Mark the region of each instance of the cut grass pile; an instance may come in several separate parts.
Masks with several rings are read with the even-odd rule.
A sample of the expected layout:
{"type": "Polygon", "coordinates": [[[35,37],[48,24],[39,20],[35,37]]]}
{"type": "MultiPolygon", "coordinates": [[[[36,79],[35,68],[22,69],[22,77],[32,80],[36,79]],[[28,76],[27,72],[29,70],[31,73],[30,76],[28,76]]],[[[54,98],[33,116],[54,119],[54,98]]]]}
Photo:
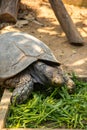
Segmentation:
{"type": "Polygon", "coordinates": [[[69,94],[67,89],[64,86],[60,88],[54,87],[49,87],[39,89],[36,91],[34,91],[32,95],[26,103],[19,105],[13,106],[15,105],[11,105],[10,108],[7,119],[6,127],[13,128],[13,127],[17,128],[20,127],[25,128],[26,127],[33,128],[78,128],[87,129],[87,82],[79,81],[75,78],[74,79],[76,86],[75,92],[73,94],[69,94]]]}

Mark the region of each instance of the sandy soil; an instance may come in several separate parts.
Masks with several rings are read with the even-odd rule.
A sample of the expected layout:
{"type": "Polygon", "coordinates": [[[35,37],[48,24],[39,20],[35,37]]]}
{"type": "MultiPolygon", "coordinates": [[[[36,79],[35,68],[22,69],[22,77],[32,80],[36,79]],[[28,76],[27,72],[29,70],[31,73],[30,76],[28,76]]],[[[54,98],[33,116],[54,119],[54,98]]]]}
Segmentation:
{"type": "Polygon", "coordinates": [[[69,73],[75,72],[77,75],[82,76],[80,75],[87,76],[87,8],[81,7],[76,7],[72,5],[65,5],[75,24],[82,36],[85,42],[85,45],[81,47],[74,46],[69,44],[68,40],[65,35],[54,14],[52,10],[48,1],[46,0],[38,0],[40,1],[34,0],[22,0],[23,5],[21,5],[22,10],[20,10],[20,12],[18,16],[18,18],[22,19],[27,20],[27,23],[24,24],[26,25],[20,26],[20,22],[19,21],[19,25],[8,24],[4,27],[0,29],[0,34],[5,32],[12,31],[17,30],[15,31],[20,31],[28,33],[36,37],[46,43],[51,49],[56,57],[62,64],[65,70],[69,73]]]}

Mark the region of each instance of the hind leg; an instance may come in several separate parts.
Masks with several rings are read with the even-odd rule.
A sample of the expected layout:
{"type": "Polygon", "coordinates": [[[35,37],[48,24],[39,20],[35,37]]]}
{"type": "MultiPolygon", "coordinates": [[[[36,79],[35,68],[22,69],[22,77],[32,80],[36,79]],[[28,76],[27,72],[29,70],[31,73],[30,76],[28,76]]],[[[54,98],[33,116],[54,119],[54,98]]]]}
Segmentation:
{"type": "Polygon", "coordinates": [[[23,72],[14,77],[10,79],[6,80],[5,84],[9,86],[11,89],[11,87],[15,87],[14,91],[13,91],[11,99],[11,103],[17,104],[21,104],[22,103],[27,99],[28,99],[29,96],[33,90],[33,86],[34,84],[32,80],[32,78],[28,72],[26,71],[23,72]]]}

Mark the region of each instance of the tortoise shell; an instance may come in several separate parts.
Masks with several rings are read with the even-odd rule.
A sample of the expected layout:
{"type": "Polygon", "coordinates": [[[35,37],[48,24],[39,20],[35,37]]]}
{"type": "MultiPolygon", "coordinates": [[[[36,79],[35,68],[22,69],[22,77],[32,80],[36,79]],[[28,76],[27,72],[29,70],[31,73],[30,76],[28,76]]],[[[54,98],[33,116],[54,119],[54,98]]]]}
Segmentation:
{"type": "Polygon", "coordinates": [[[23,70],[36,61],[41,60],[58,64],[60,64],[60,62],[56,60],[55,56],[53,54],[47,45],[46,45],[41,41],[34,37],[28,34],[21,32],[6,32],[8,33],[1,34],[0,37],[0,79],[5,79],[13,76],[17,74],[23,70]]]}

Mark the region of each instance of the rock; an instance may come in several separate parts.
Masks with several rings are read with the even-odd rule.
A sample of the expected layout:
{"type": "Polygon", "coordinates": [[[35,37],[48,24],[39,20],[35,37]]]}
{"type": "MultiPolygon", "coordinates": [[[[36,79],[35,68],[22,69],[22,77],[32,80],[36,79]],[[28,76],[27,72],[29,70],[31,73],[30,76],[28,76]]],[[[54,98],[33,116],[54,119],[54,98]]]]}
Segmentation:
{"type": "Polygon", "coordinates": [[[25,16],[24,19],[29,20],[27,21],[31,21],[35,20],[35,17],[30,14],[29,14],[25,16]]]}
{"type": "Polygon", "coordinates": [[[13,26],[16,27],[21,28],[26,25],[28,25],[28,20],[18,20],[16,24],[13,26]]]}

